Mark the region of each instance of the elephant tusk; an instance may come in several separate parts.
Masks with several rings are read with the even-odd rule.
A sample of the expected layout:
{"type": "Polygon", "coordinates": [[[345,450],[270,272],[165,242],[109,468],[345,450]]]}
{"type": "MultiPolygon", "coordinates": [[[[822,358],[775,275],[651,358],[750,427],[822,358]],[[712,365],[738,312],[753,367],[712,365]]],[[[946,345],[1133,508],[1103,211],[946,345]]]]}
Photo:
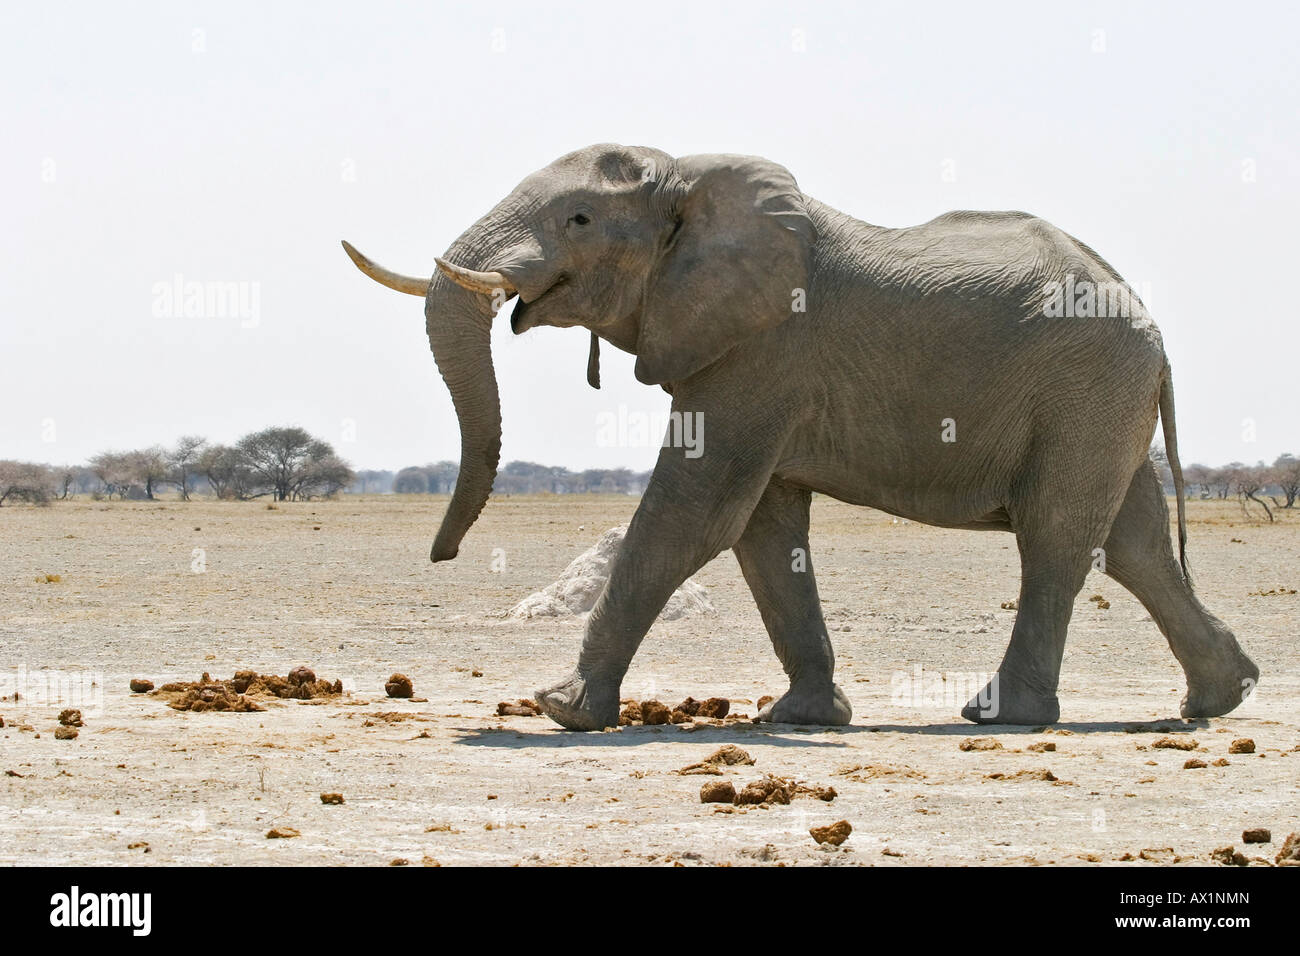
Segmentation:
{"type": "Polygon", "coordinates": [[[426,295],[431,280],[398,274],[379,265],[362,254],[344,239],[342,243],[344,250],[357,267],[366,275],[381,284],[397,291],[422,297],[426,295]]]}
{"type": "Polygon", "coordinates": [[[491,294],[499,291],[509,295],[515,294],[517,290],[501,272],[480,272],[464,268],[448,262],[440,258],[435,258],[436,265],[445,275],[458,285],[470,291],[485,294],[491,294]]]}

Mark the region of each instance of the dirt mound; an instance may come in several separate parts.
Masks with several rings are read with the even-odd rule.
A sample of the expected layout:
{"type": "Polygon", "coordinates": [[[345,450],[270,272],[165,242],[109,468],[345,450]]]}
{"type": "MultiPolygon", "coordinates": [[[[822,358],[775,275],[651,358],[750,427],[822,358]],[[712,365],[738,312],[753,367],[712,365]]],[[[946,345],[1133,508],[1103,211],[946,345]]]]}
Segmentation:
{"type": "MultiPolygon", "coordinates": [[[[509,618],[518,618],[583,616],[591,611],[604,588],[612,561],[621,547],[626,530],[626,525],[607,530],[591,548],[572,561],[550,586],[523,599],[508,612],[509,618]]],[[[704,588],[692,580],[686,580],[669,599],[658,619],[670,621],[712,612],[713,607],[704,588]]]]}
{"type": "Polygon", "coordinates": [[[250,670],[237,671],[229,680],[215,680],[205,671],[196,682],[175,682],[164,684],[149,695],[165,698],[171,708],[183,711],[207,711],[252,712],[266,709],[251,699],[256,697],[305,700],[343,695],[342,681],[317,680],[311,669],[300,667],[290,672],[289,678],[269,674],[262,675],[250,670]]]}

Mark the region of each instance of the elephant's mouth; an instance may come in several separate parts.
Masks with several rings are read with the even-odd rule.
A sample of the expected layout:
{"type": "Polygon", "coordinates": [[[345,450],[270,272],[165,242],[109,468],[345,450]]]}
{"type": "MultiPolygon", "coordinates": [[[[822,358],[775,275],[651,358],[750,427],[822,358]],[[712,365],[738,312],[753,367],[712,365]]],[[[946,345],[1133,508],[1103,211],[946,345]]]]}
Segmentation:
{"type": "Polygon", "coordinates": [[[542,306],[543,300],[567,284],[568,278],[566,274],[560,274],[554,283],[543,292],[530,301],[525,301],[522,295],[518,296],[511,315],[511,329],[514,334],[520,334],[540,324],[545,320],[538,314],[542,306]]]}

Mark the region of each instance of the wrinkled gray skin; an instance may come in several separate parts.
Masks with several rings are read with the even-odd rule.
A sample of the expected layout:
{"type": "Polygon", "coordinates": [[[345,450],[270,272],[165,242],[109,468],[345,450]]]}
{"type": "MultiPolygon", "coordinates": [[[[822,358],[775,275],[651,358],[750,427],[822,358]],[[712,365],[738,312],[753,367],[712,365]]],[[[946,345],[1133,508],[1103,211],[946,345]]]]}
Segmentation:
{"type": "MultiPolygon", "coordinates": [[[[1159,412],[1178,490],[1180,555],[1185,538],[1170,371],[1159,332],[1139,304],[1128,318],[1050,318],[1044,314],[1045,289],[1051,281],[1122,281],[1091,249],[1042,220],[1017,212],[952,212],[914,228],[888,229],[863,223],[802,194],[788,170],[761,158],[717,155],[678,158],[647,148],[598,145],[569,154],[529,177],[451,246],[443,260],[467,269],[500,272],[519,293],[510,323],[516,334],[538,325],[583,326],[614,346],[637,355],[636,378],[671,392],[673,411],[704,415],[704,455],[688,458],[681,447],[664,448],[588,625],[576,669],[535,697],[548,715],[566,728],[589,731],[617,724],[621,681],[645,633],[677,586],[723,550],[733,549],[789,680],[789,690],[760,714],[765,721],[833,726],[850,721],[850,704],[833,680],[834,659],[810,561],[799,571],[796,548],[807,552],[811,492],[942,527],[1015,533],[1023,567],[1018,611],[988,710],[977,696],[961,713],[975,722],[1041,724],[1058,721],[1057,681],[1074,598],[1104,548],[1104,571],[1133,593],[1149,611],[1187,674],[1184,717],[1208,717],[1231,712],[1251,689],[1259,674],[1228,628],[1201,605],[1170,543],[1168,506],[1147,453],[1159,412]]],[[[435,359],[453,397],[463,436],[460,479],[432,549],[433,561],[450,559],[487,500],[498,463],[501,424],[489,343],[494,301],[437,273],[426,287],[427,328],[435,359]]],[[[404,291],[424,291],[426,280],[381,280],[404,291]]]]}

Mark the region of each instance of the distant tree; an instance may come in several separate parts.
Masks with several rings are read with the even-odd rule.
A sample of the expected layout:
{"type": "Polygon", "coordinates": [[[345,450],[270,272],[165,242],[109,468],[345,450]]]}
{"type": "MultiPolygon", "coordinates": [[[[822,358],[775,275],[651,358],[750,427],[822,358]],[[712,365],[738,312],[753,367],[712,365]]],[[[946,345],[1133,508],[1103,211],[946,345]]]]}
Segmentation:
{"type": "Polygon", "coordinates": [[[356,480],[349,490],[359,494],[380,493],[386,493],[392,490],[394,479],[393,472],[385,470],[364,470],[356,472],[356,480]]]}
{"type": "Polygon", "coordinates": [[[337,456],[329,443],[314,437],[301,427],[272,427],[245,436],[235,445],[261,483],[269,488],[275,500],[280,501],[331,495],[352,482],[354,476],[347,464],[337,456]]]}
{"type": "Polygon", "coordinates": [[[146,499],[154,500],[154,493],[158,486],[168,481],[168,463],[166,451],[159,444],[148,448],[137,450],[127,453],[128,467],[136,484],[143,487],[146,499]]]}
{"type": "Polygon", "coordinates": [[[1300,494],[1300,460],[1288,452],[1279,456],[1274,462],[1272,467],[1273,479],[1281,491],[1285,499],[1285,503],[1280,506],[1288,509],[1293,508],[1296,501],[1300,494]]]}
{"type": "Polygon", "coordinates": [[[166,453],[166,464],[168,479],[177,486],[182,500],[189,501],[194,474],[198,469],[198,463],[204,449],[207,445],[207,440],[201,436],[189,435],[179,438],[175,447],[166,453]]]}
{"type": "Polygon", "coordinates": [[[1202,464],[1194,463],[1182,469],[1188,487],[1197,489],[1201,498],[1208,498],[1212,494],[1210,481],[1211,469],[1202,464]]]}
{"type": "Polygon", "coordinates": [[[98,454],[92,458],[89,464],[92,471],[100,483],[102,492],[110,499],[116,494],[120,498],[125,498],[137,481],[135,465],[130,453],[125,453],[106,451],[98,454]]]}
{"type": "Polygon", "coordinates": [[[7,501],[21,501],[39,505],[48,505],[52,492],[53,477],[48,465],[10,460],[0,460],[0,507],[7,501]]]}
{"type": "Polygon", "coordinates": [[[205,478],[219,500],[246,500],[259,496],[255,475],[241,451],[233,446],[219,445],[208,445],[202,452],[196,464],[197,471],[205,478]]]}
{"type": "Polygon", "coordinates": [[[424,466],[428,480],[428,492],[432,494],[450,494],[454,488],[459,474],[459,464],[452,461],[444,460],[424,466]]]}
{"type": "Polygon", "coordinates": [[[401,469],[394,478],[393,491],[398,494],[424,494],[429,492],[429,476],[424,468],[417,466],[412,466],[401,469]]]}
{"type": "Polygon", "coordinates": [[[1233,489],[1241,501],[1243,512],[1247,512],[1247,501],[1253,501],[1263,508],[1270,523],[1274,521],[1273,514],[1267,503],[1260,497],[1272,480],[1271,470],[1262,461],[1253,466],[1240,465],[1234,469],[1233,482],[1233,489]]]}

